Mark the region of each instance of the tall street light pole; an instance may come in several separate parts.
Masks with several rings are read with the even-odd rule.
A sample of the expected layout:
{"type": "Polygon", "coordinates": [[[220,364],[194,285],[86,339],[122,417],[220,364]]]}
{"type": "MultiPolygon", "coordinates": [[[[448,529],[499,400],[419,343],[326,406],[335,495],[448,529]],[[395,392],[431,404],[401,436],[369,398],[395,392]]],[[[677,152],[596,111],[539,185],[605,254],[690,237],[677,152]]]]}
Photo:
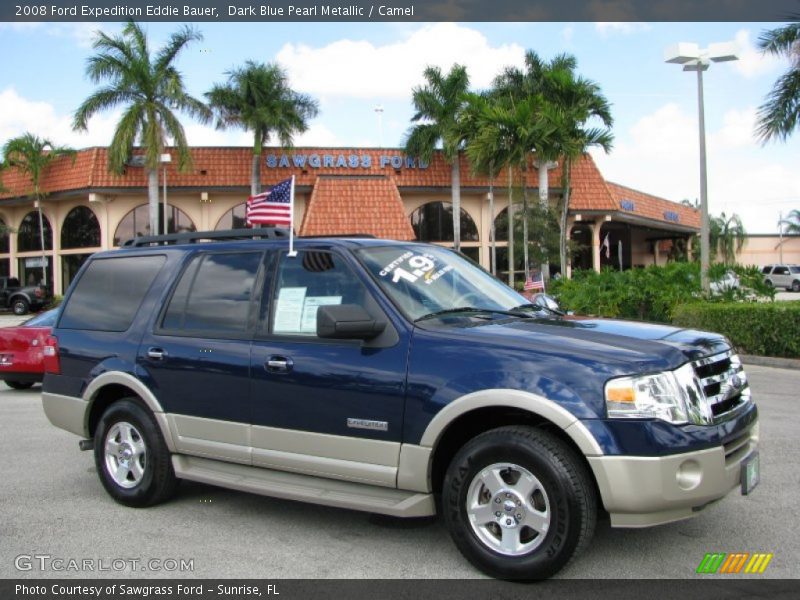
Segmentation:
{"type": "Polygon", "coordinates": [[[710,290],[710,284],[708,275],[710,251],[709,242],[709,222],[707,188],[707,166],[703,85],[703,72],[707,70],[711,62],[722,62],[738,60],[736,44],[731,42],[710,44],[708,48],[701,49],[698,44],[690,43],[680,43],[669,47],[665,52],[665,62],[683,65],[683,71],[697,71],[699,144],[700,154],[700,192],[701,214],[701,237],[700,241],[701,255],[701,282],[702,288],[707,294],[710,290]]]}
{"type": "Polygon", "coordinates": [[[162,217],[163,221],[162,226],[162,234],[165,235],[168,233],[168,215],[167,192],[167,164],[171,162],[171,155],[168,153],[160,154],[159,161],[163,166],[163,194],[162,217]]]}

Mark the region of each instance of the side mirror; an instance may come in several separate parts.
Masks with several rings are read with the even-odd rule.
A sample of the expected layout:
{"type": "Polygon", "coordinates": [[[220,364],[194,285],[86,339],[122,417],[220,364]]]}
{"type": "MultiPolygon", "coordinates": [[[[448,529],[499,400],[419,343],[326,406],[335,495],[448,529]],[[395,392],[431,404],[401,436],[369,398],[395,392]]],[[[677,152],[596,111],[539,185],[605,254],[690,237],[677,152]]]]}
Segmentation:
{"type": "Polygon", "coordinates": [[[550,310],[557,313],[564,314],[560,308],[556,300],[551,296],[547,294],[543,293],[537,293],[532,299],[532,303],[536,305],[550,310]]]}
{"type": "Polygon", "coordinates": [[[340,305],[324,305],[319,307],[317,311],[317,336],[321,338],[336,339],[354,339],[369,340],[381,334],[386,327],[386,322],[375,318],[371,315],[361,306],[353,304],[344,304],[340,305]]]}

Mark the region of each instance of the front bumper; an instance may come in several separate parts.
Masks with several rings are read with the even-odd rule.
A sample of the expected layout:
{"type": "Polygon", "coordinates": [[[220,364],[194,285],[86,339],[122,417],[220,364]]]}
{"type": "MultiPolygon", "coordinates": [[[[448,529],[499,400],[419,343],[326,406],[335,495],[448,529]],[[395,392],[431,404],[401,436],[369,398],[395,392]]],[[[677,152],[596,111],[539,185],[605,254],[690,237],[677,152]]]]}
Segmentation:
{"type": "Polygon", "coordinates": [[[720,499],[740,484],[742,462],[757,449],[759,424],[755,423],[739,436],[719,447],[672,455],[652,457],[626,456],[605,456],[587,457],[596,479],[605,509],[609,512],[613,527],[648,527],[691,517],[708,504],[720,499]]]}

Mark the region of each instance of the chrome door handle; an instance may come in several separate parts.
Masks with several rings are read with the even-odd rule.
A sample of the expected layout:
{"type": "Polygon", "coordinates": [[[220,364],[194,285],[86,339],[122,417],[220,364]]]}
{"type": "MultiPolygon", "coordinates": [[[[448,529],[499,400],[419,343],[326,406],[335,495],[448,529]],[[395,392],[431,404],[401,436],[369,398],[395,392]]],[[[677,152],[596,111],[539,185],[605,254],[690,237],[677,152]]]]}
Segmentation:
{"type": "Polygon", "coordinates": [[[163,360],[167,356],[167,352],[160,348],[149,348],[147,352],[147,357],[156,360],[163,360]]]}
{"type": "Polygon", "coordinates": [[[289,358],[281,356],[270,356],[268,360],[265,363],[265,369],[270,372],[286,372],[290,371],[293,365],[293,361],[289,358]]]}

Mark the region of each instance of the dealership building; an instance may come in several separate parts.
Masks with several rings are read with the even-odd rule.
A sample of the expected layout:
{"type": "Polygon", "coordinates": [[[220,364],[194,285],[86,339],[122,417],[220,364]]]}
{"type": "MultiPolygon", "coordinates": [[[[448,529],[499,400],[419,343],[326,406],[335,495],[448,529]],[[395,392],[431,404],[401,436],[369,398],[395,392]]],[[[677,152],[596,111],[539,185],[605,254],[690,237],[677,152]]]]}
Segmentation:
{"type": "MultiPolygon", "coordinates": [[[[261,181],[264,188],[295,175],[295,228],[298,236],[361,233],[380,237],[452,245],[451,168],[438,153],[427,163],[405,156],[401,149],[331,148],[265,149],[262,156],[261,181]]],[[[146,171],[134,159],[121,176],[108,171],[108,148],[96,147],[79,151],[74,161],[66,158],[56,160],[42,177],[41,188],[48,193],[42,203],[46,251],[43,259],[39,235],[39,222],[29,178],[11,169],[3,173],[4,192],[0,192],[0,220],[4,233],[0,241],[0,275],[17,277],[24,283],[40,281],[46,260],[48,282],[58,294],[64,291],[85,259],[92,253],[117,246],[136,235],[149,235],[146,171]]],[[[687,240],[700,229],[699,211],[605,180],[588,154],[573,166],[569,223],[570,236],[578,245],[572,268],[631,267],[665,263],[676,240],[687,240]]],[[[159,173],[161,229],[166,214],[167,231],[220,230],[244,227],[245,202],[249,194],[252,154],[250,147],[193,147],[191,171],[178,172],[175,154],[159,173]],[[167,203],[163,204],[164,180],[167,203]]],[[[465,158],[461,163],[461,229],[462,251],[488,269],[492,268],[491,227],[496,224],[497,272],[505,277],[508,271],[508,198],[506,173],[501,172],[492,183],[486,176],[473,174],[465,158]],[[490,190],[494,195],[493,213],[489,201],[490,190]]],[[[532,203],[538,199],[537,169],[531,164],[526,181],[532,203]]],[[[561,168],[556,166],[549,174],[551,199],[560,197],[561,168]]]]}

